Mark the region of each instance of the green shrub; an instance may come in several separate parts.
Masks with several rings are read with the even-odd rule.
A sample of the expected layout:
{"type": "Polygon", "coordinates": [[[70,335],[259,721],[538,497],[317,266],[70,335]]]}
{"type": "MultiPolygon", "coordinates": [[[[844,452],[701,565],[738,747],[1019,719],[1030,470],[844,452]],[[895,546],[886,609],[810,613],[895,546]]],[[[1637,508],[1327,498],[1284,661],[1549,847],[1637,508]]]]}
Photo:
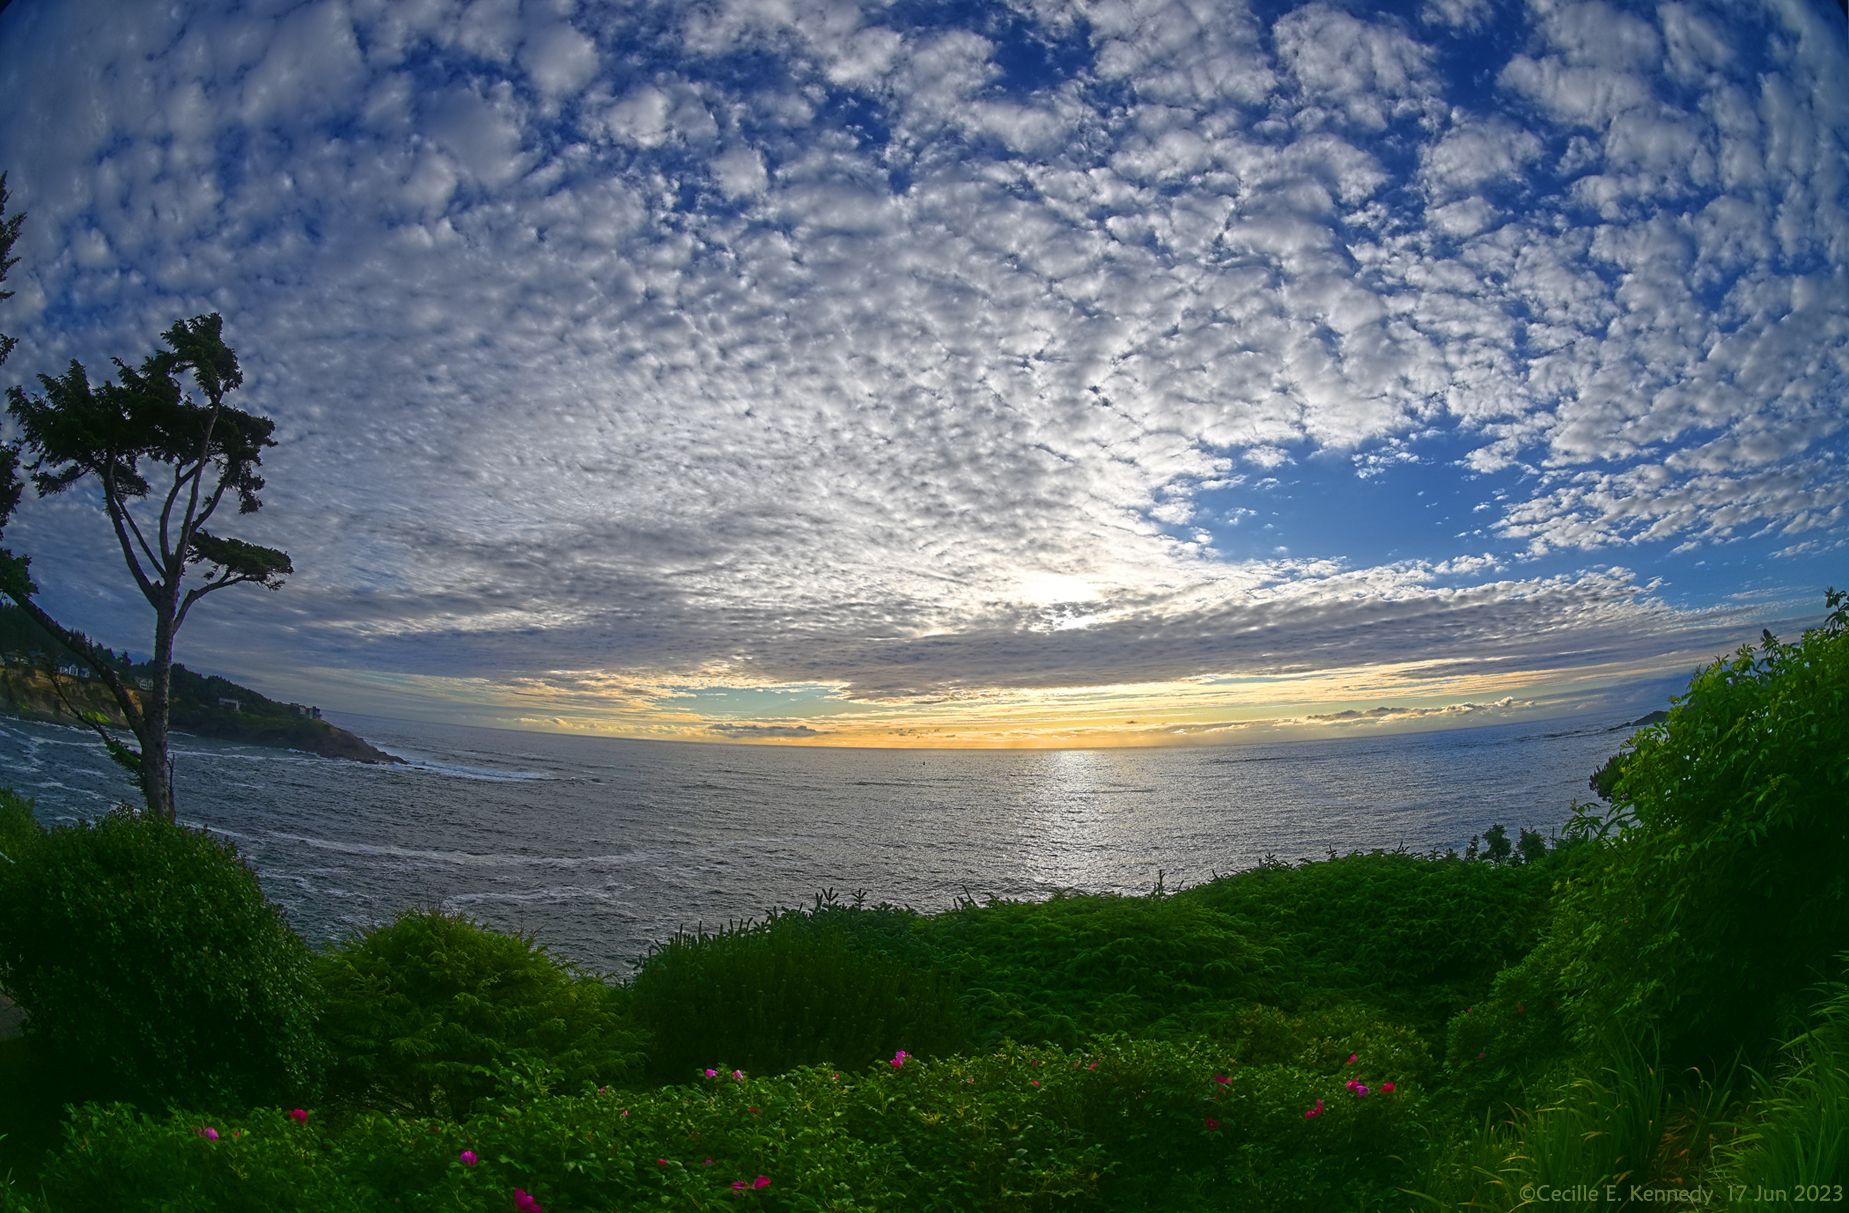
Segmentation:
{"type": "Polygon", "coordinates": [[[1241,1067],[1219,1046],[1200,1042],[1111,1039],[1081,1051],[1010,1046],[984,1055],[877,1062],[852,1070],[810,1067],[767,1078],[730,1072],[648,1091],[535,1097],[488,1107],[457,1123],[367,1112],[345,1121],[311,1112],[303,1125],[274,1110],[225,1119],[177,1113],[155,1120],[123,1108],[85,1109],[43,1171],[47,1213],[184,1209],[192,1213],[398,1208],[446,1213],[506,1213],[521,1188],[552,1213],[611,1208],[772,1209],[873,1213],[894,1209],[952,1211],[1401,1208],[1407,1156],[1419,1140],[1424,1096],[1343,1060],[1333,1071],[1284,1066],[1241,1067]],[[1346,1085],[1358,1074],[1373,1086],[1366,1097],[1346,1085]]]}
{"type": "Polygon", "coordinates": [[[478,1100],[506,1093],[511,1076],[536,1089],[627,1083],[640,1073],[647,1039],[627,1015],[628,990],[574,972],[526,937],[498,933],[459,917],[436,912],[406,912],[390,924],[325,953],[318,965],[327,1000],[322,1031],[331,1048],[330,1093],[341,1100],[420,1113],[462,1117],[478,1100]]]}
{"type": "Polygon", "coordinates": [[[1498,970],[1528,954],[1545,924],[1550,885],[1565,857],[1549,853],[1543,862],[1501,865],[1377,850],[1295,865],[1274,862],[1183,892],[1176,899],[1207,906],[1238,924],[1251,938],[1263,940],[1274,960],[1270,983],[1251,997],[1288,1007],[1322,1004],[1332,998],[1367,1001],[1436,1039],[1455,1010],[1486,991],[1498,970]]]}
{"type": "Polygon", "coordinates": [[[813,1062],[857,1066],[901,1046],[933,1055],[963,1048],[969,1039],[952,980],[936,966],[914,935],[915,914],[887,907],[864,909],[832,906],[819,901],[812,911],[793,910],[714,932],[682,933],[652,951],[632,981],[636,1018],[654,1034],[653,1072],[659,1078],[681,1078],[719,1062],[755,1071],[775,1071],[813,1062]]]}
{"type": "Polygon", "coordinates": [[[988,1045],[1006,1039],[1073,1047],[1093,1035],[1126,1032],[1184,1035],[1202,1014],[1266,988],[1275,950],[1258,946],[1228,918],[1203,905],[1170,896],[1059,896],[1049,901],[972,904],[919,921],[919,933],[959,981],[976,1040],[988,1045]]]}
{"type": "MultiPolygon", "coordinates": [[[[319,1001],[309,951],[259,889],[256,878],[227,843],[154,817],[119,811],[97,821],[27,837],[28,861],[0,865],[0,981],[29,1016],[26,1031],[47,1062],[68,1081],[72,1096],[126,1098],[148,1105],[170,1102],[237,1104],[309,1098],[318,1086],[324,1054],[315,1027],[319,1001]]],[[[6,830],[17,842],[22,836],[16,817],[6,830]]]]}
{"type": "Polygon", "coordinates": [[[1731,1057],[1737,1047],[1763,1054],[1781,1023],[1803,1012],[1806,989],[1828,972],[1830,959],[1849,938],[1849,595],[1831,591],[1828,620],[1796,643],[1764,642],[1700,671],[1663,722],[1638,732],[1622,755],[1604,820],[1582,813],[1576,828],[1600,839],[1593,861],[1563,891],[1550,939],[1577,1036],[1588,1044],[1614,1026],[1635,1040],[1649,1024],[1661,1028],[1666,1062],[1677,1067],[1731,1057]]]}

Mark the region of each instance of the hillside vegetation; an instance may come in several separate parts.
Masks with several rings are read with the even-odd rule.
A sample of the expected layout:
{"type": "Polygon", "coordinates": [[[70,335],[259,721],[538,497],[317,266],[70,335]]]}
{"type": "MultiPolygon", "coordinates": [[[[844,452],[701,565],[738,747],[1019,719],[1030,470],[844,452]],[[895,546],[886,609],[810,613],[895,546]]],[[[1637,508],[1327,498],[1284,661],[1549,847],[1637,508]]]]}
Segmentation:
{"type": "MultiPolygon", "coordinates": [[[[171,726],[180,731],[216,739],[288,749],[370,763],[396,763],[402,760],[375,748],[362,739],[321,719],[315,710],[301,705],[281,703],[219,676],[200,675],[177,663],[172,670],[171,726]]],[[[125,725],[121,711],[103,686],[67,650],[15,606],[0,603],[0,712],[28,719],[75,725],[90,719],[120,728],[125,725]]],[[[149,673],[148,666],[94,644],[79,634],[77,638],[132,686],[149,673]]]]}
{"type": "Polygon", "coordinates": [[[574,971],[535,943],[421,911],[317,954],[289,931],[230,848],[200,834],[130,816],[47,833],[10,797],[0,816],[0,981],[30,1013],[26,1038],[0,1046],[1,1210],[602,1210],[646,1208],[828,1210],[1281,1210],[1633,1206],[1688,1202],[1733,1209],[1841,1202],[1849,1176],[1849,785],[1849,605],[1832,592],[1828,621],[1793,644],[1768,640],[1702,671],[1664,719],[1635,734],[1597,781],[1608,801],[1573,807],[1556,843],[1491,827],[1470,856],[1370,852],[1299,865],[1271,864],[1185,890],[1140,897],[1069,896],[1038,904],[972,902],[937,916],[820,896],[768,920],[664,941],[627,981],[574,971]]]}

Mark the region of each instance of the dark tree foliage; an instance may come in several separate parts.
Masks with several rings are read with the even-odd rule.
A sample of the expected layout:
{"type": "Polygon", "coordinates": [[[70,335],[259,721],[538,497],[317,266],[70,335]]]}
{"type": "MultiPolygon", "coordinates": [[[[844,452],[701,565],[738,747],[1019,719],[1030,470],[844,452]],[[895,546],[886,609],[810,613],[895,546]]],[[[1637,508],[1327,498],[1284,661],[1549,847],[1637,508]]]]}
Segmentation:
{"type": "MultiPolygon", "coordinates": [[[[39,375],[41,394],[10,388],[7,409],[21,433],[17,446],[0,446],[0,538],[22,495],[24,470],[41,498],[90,482],[96,485],[129,574],[155,614],[152,662],[145,687],[133,688],[83,637],[54,620],[39,604],[27,557],[0,546],[0,594],[6,595],[88,667],[107,688],[136,737],[135,749],[120,743],[97,724],[112,754],[137,776],[150,811],[171,820],[175,814],[168,750],[174,637],[194,605],[209,593],[246,582],[276,589],[293,568],[286,553],[206,529],[227,501],[244,515],[259,510],[261,452],[272,445],[273,421],[226,404],[226,397],[243,383],[236,355],[223,340],[221,317],[215,314],[177,322],[162,335],[163,348],[133,367],[116,359],[118,381],[93,384],[86,369],[75,360],[62,376],[39,375]]],[[[13,262],[10,253],[23,216],[0,220],[0,277],[13,262]]],[[[12,350],[12,338],[0,339],[0,356],[12,350]]],[[[0,217],[5,213],[5,193],[0,179],[0,217]]]]}

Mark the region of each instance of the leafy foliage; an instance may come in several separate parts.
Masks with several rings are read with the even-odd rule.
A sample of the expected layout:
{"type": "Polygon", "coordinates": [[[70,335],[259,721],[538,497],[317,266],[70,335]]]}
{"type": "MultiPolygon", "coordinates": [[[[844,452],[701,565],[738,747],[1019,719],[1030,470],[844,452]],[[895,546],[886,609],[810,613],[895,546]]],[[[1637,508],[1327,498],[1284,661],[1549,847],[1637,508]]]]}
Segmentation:
{"type": "Polygon", "coordinates": [[[329,1076],[329,1094],[343,1101],[460,1118],[481,1100],[507,1095],[503,1082],[518,1074],[525,1085],[572,1090],[588,1085],[624,1083],[637,1076],[647,1041],[626,1016],[627,990],[571,971],[528,938],[495,933],[460,917],[436,912],[407,912],[391,923],[322,956],[317,967],[328,999],[321,1029],[335,1057],[329,1076]]]}
{"type": "Polygon", "coordinates": [[[1202,904],[1173,897],[1072,896],[1041,903],[1003,902],[972,904],[920,921],[920,934],[962,985],[961,999],[978,1039],[988,1044],[1005,1038],[1073,1047],[1094,1034],[1181,1030],[1192,1015],[1230,1001],[1250,997],[1266,987],[1275,951],[1258,945],[1229,918],[1202,904]]]}
{"type": "Polygon", "coordinates": [[[1505,866],[1376,850],[1293,867],[1275,862],[1181,893],[1177,900],[1197,902],[1237,921],[1248,937],[1266,941],[1278,969],[1261,996],[1289,1008],[1337,997],[1365,1001],[1406,1020],[1419,1031],[1435,1035],[1456,1010],[1482,994],[1500,969],[1526,955],[1546,921],[1546,901],[1555,872],[1553,852],[1545,862],[1505,866]]]}
{"type": "Polygon", "coordinates": [[[1242,1209],[1308,1210],[1392,1201],[1414,1144],[1424,1096],[1368,1072],[1375,1087],[1364,1097],[1347,1085],[1357,1068],[1240,1067],[1230,1055],[1200,1043],[1116,1040],[1082,1051],[1016,1047],[935,1061],[911,1057],[845,1070],[811,1066],[768,1078],[726,1072],[648,1091],[526,1098],[454,1122],[368,1113],[345,1122],[311,1109],[304,1124],[270,1108],[235,1117],[183,1114],[151,1119],[123,1108],[86,1108],[41,1176],[49,1209],[314,1210],[505,1210],[518,1187],[552,1210],[653,1207],[833,1210],[1059,1210],[1222,1208],[1233,1191],[1242,1209]]]}
{"type": "Polygon", "coordinates": [[[1830,959],[1849,939],[1849,595],[1831,591],[1828,619],[1794,644],[1772,638],[1703,669],[1663,722],[1633,737],[1614,782],[1611,810],[1601,817],[1584,810],[1575,826],[1602,841],[1598,861],[1565,888],[1549,944],[1580,1040],[1590,1043],[1614,1024],[1634,1039],[1652,1024],[1662,1030],[1666,1061],[1689,1065],[1729,1056],[1737,1046],[1763,1052],[1782,1019],[1802,1011],[1807,987],[1829,972],[1830,959]]]}
{"type": "Polygon", "coordinates": [[[868,909],[831,904],[820,898],[812,909],[775,912],[762,922],[739,924],[717,931],[679,934],[650,954],[633,980],[635,1013],[656,1039],[652,1072],[663,1078],[682,1078],[715,1056],[754,1070],[775,1070],[808,1063],[857,1064],[907,1043],[916,1051],[939,1054],[964,1047],[970,1038],[952,980],[935,964],[914,936],[914,913],[887,907],[868,909]]]}
{"type": "Polygon", "coordinates": [[[117,812],[97,821],[42,833],[14,804],[1,813],[0,834],[11,863],[0,863],[0,982],[28,1014],[28,1036],[68,1083],[71,1096],[127,1098],[146,1105],[308,1098],[317,1090],[323,1058],[315,1026],[319,998],[307,947],[260,892],[255,876],[227,843],[154,817],[117,812]]]}

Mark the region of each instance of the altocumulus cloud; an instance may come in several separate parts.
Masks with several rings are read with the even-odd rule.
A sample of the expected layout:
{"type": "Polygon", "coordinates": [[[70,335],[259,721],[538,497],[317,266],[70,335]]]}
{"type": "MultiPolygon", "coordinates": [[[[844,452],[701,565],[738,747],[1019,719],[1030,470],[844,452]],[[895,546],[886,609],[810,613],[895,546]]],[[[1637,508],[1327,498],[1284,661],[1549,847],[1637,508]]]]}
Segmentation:
{"type": "MultiPolygon", "coordinates": [[[[3,324],[22,338],[12,374],[137,353],[175,316],[220,309],[247,368],[247,398],[281,423],[258,539],[288,547],[300,572],[288,589],[197,620],[194,638],[234,671],[348,670],[492,684],[527,700],[609,684],[638,712],[690,685],[822,684],[851,699],[889,702],[1425,661],[1532,668],[1627,660],[1725,642],[1816,594],[1845,540],[1849,261],[1844,172],[1849,63],[1836,10],[1815,0],[1627,6],[1431,0],[1397,15],[1321,0],[1275,16],[1161,0],[909,8],[815,4],[334,3],[167,6],[25,2],[0,13],[0,158],[29,223],[3,324]],[[1361,486],[1408,512],[1386,540],[1309,507],[1361,486]]],[[[40,563],[57,606],[120,645],[140,629],[90,514],[71,503],[21,514],[23,547],[94,555],[40,563]]],[[[808,725],[728,725],[720,735],[809,737],[808,725]]]]}

